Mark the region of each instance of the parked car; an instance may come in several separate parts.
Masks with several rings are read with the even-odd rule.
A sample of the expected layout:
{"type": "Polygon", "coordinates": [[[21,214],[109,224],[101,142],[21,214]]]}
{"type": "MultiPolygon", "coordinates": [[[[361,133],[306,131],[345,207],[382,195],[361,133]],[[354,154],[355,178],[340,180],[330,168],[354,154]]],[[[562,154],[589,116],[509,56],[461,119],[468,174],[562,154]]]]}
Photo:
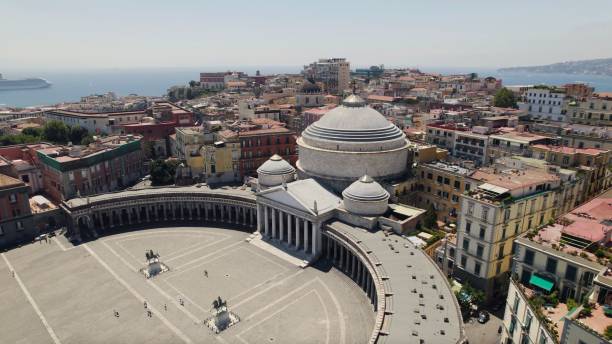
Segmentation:
{"type": "Polygon", "coordinates": [[[486,311],[480,311],[478,315],[478,322],[482,324],[486,323],[490,318],[490,316],[488,312],[486,311]]]}

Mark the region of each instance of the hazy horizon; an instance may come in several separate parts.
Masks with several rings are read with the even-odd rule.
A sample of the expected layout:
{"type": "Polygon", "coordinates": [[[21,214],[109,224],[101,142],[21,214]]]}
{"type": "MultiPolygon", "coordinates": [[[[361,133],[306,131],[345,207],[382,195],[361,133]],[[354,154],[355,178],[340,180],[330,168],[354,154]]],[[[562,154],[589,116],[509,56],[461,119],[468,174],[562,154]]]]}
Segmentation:
{"type": "Polygon", "coordinates": [[[601,0],[590,1],[587,5],[573,1],[521,1],[492,3],[483,0],[464,2],[445,0],[428,3],[411,3],[403,1],[386,1],[381,4],[358,1],[329,1],[313,0],[307,3],[279,1],[258,2],[242,0],[220,3],[212,3],[190,0],[178,3],[138,0],[127,2],[116,0],[92,3],[75,0],[40,1],[36,0],[3,3],[0,37],[3,52],[0,56],[0,68],[4,70],[25,69],[67,69],[196,68],[203,66],[301,66],[322,57],[347,57],[352,67],[376,65],[428,68],[494,68],[547,64],[566,61],[612,57],[612,46],[605,44],[612,29],[612,2],[601,0]],[[578,15],[588,10],[589,16],[578,15]]]}

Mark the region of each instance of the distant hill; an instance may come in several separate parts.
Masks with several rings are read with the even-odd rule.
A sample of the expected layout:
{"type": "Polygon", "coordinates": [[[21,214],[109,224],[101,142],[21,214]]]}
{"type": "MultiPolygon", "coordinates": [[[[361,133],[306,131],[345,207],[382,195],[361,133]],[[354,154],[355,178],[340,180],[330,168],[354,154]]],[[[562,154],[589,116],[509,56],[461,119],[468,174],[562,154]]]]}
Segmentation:
{"type": "Polygon", "coordinates": [[[499,69],[500,72],[523,72],[546,73],[560,73],[582,75],[593,75],[612,76],[612,58],[605,58],[603,59],[598,59],[574,61],[563,62],[546,65],[503,68],[499,69]]]}

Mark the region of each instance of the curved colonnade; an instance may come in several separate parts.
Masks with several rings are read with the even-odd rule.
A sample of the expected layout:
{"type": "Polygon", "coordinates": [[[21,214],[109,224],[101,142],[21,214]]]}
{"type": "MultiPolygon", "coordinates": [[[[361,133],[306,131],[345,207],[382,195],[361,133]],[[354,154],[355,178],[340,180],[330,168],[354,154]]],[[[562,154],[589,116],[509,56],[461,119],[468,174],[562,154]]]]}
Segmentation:
{"type": "MultiPolygon", "coordinates": [[[[219,223],[234,226],[244,226],[246,230],[257,230],[257,206],[254,195],[246,192],[241,195],[234,193],[228,194],[197,189],[185,192],[179,188],[154,188],[147,191],[139,190],[125,191],[64,201],[61,206],[66,213],[69,232],[78,237],[86,230],[93,232],[94,236],[102,234],[109,229],[124,228],[128,226],[151,226],[184,221],[190,224],[199,223],[203,225],[219,223]]],[[[383,278],[377,263],[373,261],[371,252],[366,252],[356,239],[330,227],[322,226],[322,257],[326,258],[347,275],[361,288],[369,299],[376,312],[375,325],[368,342],[373,343],[381,343],[381,334],[385,334],[384,330],[385,310],[388,302],[383,278]]],[[[307,245],[308,235],[303,244],[307,245]]]]}

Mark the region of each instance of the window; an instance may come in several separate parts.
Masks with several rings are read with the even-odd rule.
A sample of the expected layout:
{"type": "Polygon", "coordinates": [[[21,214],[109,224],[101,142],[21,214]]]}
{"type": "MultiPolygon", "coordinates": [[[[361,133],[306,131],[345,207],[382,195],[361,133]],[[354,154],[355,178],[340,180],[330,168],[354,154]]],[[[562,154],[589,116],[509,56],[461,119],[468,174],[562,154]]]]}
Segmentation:
{"type": "Polygon", "coordinates": [[[508,221],[510,217],[511,213],[511,209],[507,208],[506,210],[505,208],[504,215],[504,222],[508,221]]]}
{"type": "Polygon", "coordinates": [[[454,184],[454,188],[456,189],[460,189],[460,183],[459,181],[455,181],[454,184]]]}
{"type": "Polygon", "coordinates": [[[470,183],[466,183],[465,186],[465,191],[470,191],[471,186],[470,183]]]}
{"type": "Polygon", "coordinates": [[[471,227],[471,223],[470,221],[466,221],[465,230],[468,233],[470,233],[471,227]]]}
{"type": "Polygon", "coordinates": [[[467,239],[463,239],[463,249],[467,251],[469,248],[469,240],[467,239]]]}
{"type": "Polygon", "coordinates": [[[474,271],[475,275],[480,275],[481,268],[481,264],[478,262],[476,262],[475,265],[474,271]]]}
{"type": "Polygon", "coordinates": [[[481,244],[477,245],[477,251],[476,253],[479,258],[482,258],[483,253],[484,249],[484,248],[481,244]]]}
{"type": "Polygon", "coordinates": [[[544,330],[541,330],[540,333],[540,338],[538,344],[547,344],[547,338],[544,330]]]}
{"type": "Polygon", "coordinates": [[[450,179],[448,178],[444,178],[444,184],[449,185],[450,185],[450,179]]]}
{"type": "Polygon", "coordinates": [[[528,265],[533,265],[534,259],[534,252],[530,250],[526,250],[525,253],[524,259],[524,263],[528,265]]]}
{"type": "Polygon", "coordinates": [[[433,178],[433,177],[432,173],[428,173],[427,176],[428,179],[432,180],[433,178]]]}
{"type": "Polygon", "coordinates": [[[486,227],[484,226],[480,226],[479,238],[482,239],[484,239],[486,230],[486,227]]]}
{"type": "Polygon", "coordinates": [[[576,267],[571,265],[567,265],[566,268],[565,275],[565,279],[576,282],[577,269],[576,267]]]}
{"type": "Polygon", "coordinates": [[[488,217],[488,215],[489,209],[487,207],[483,207],[482,210],[482,220],[487,221],[488,217]]]}
{"type": "Polygon", "coordinates": [[[440,184],[442,184],[443,180],[443,177],[442,176],[438,176],[437,178],[437,182],[440,184]]]}
{"type": "Polygon", "coordinates": [[[498,255],[498,259],[502,259],[504,255],[505,244],[501,244],[499,248],[498,255]]]}
{"type": "Polygon", "coordinates": [[[505,239],[506,237],[507,226],[504,225],[502,228],[502,239],[505,239]]]}
{"type": "Polygon", "coordinates": [[[462,255],[461,258],[461,267],[465,268],[467,263],[467,257],[464,255],[462,255]]]}
{"type": "Polygon", "coordinates": [[[16,224],[17,230],[20,231],[24,229],[23,224],[21,221],[17,221],[16,224]]]}
{"type": "Polygon", "coordinates": [[[524,325],[524,329],[526,332],[530,332],[529,331],[531,324],[533,316],[530,312],[527,312],[526,320],[525,320],[524,325]]]}
{"type": "Polygon", "coordinates": [[[503,262],[498,262],[496,268],[496,275],[499,275],[501,273],[502,263],[503,262]]]}
{"type": "Polygon", "coordinates": [[[556,272],[557,264],[557,260],[549,257],[547,259],[546,267],[546,271],[550,273],[555,274],[556,272]]]}
{"type": "Polygon", "coordinates": [[[12,193],[10,194],[9,195],[9,199],[10,203],[15,203],[17,202],[17,198],[16,194],[12,193]]]}
{"type": "Polygon", "coordinates": [[[468,205],[467,213],[470,215],[473,215],[474,209],[474,202],[469,202],[468,205]]]}
{"type": "Polygon", "coordinates": [[[518,293],[515,293],[514,304],[513,303],[513,307],[512,311],[516,313],[518,309],[520,302],[520,301],[518,293]]]}

